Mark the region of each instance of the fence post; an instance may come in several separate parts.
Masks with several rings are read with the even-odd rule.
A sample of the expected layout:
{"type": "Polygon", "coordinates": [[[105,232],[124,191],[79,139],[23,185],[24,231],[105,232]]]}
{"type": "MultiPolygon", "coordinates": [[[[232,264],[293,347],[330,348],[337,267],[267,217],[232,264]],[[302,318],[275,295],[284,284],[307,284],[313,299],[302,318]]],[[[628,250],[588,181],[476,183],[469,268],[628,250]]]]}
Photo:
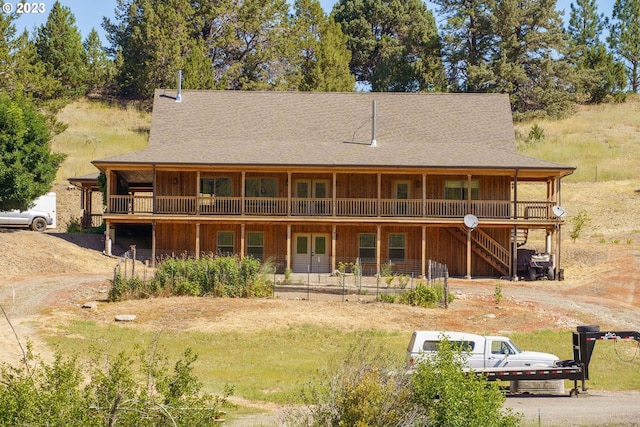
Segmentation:
{"type": "Polygon", "coordinates": [[[448,271],[448,269],[445,265],[444,270],[444,287],[445,305],[445,309],[449,308],[448,307],[449,292],[448,285],[448,280],[449,276],[448,271]]]}
{"type": "Polygon", "coordinates": [[[136,245],[131,245],[130,248],[132,255],[132,278],[135,277],[135,269],[136,251],[136,245]]]}

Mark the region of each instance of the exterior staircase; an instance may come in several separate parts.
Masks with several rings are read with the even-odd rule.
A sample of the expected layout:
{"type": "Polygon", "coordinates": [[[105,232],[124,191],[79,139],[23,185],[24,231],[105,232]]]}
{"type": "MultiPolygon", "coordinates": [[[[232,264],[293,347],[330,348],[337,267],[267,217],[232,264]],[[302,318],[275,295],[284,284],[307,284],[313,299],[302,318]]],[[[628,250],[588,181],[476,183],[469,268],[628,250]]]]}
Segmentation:
{"type": "MultiPolygon", "coordinates": [[[[472,251],[478,255],[504,276],[510,275],[511,258],[510,250],[504,247],[489,235],[480,229],[475,229],[471,234],[472,245],[471,246],[472,251]]],[[[467,231],[462,227],[447,229],[456,239],[465,244],[467,240],[467,231]]],[[[525,244],[528,236],[528,230],[522,230],[523,234],[518,229],[518,246],[525,244]]]]}

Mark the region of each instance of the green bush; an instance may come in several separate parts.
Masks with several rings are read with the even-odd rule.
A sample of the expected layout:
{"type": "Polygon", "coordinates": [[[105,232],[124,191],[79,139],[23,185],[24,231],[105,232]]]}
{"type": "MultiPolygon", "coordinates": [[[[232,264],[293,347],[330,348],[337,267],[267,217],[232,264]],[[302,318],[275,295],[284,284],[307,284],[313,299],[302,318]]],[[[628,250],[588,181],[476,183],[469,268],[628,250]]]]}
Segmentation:
{"type": "Polygon", "coordinates": [[[250,257],[246,257],[240,261],[236,256],[220,256],[215,258],[205,257],[198,259],[178,259],[170,258],[165,260],[157,267],[155,277],[147,282],[143,282],[136,277],[125,281],[119,273],[113,282],[109,297],[111,301],[117,301],[128,298],[142,298],[150,296],[175,295],[229,297],[261,297],[273,295],[273,285],[268,276],[273,274],[273,267],[271,263],[260,264],[260,260],[250,257]]]}
{"type": "Polygon", "coordinates": [[[62,426],[68,425],[99,426],[113,425],[124,426],[152,426],[163,425],[186,426],[210,426],[218,419],[232,389],[227,387],[222,398],[202,392],[202,384],[193,374],[193,365],[198,357],[190,349],[186,349],[171,371],[167,360],[156,347],[150,353],[140,351],[137,358],[132,354],[120,353],[112,360],[96,353],[94,361],[87,365],[80,363],[77,356],[65,358],[56,350],[52,363],[46,363],[34,355],[28,345],[24,363],[16,366],[3,362],[0,366],[0,425],[24,426],[37,425],[62,426]]]}
{"type": "Polygon", "coordinates": [[[366,341],[360,348],[350,348],[343,363],[333,370],[324,371],[321,383],[308,385],[301,391],[301,399],[304,405],[289,410],[285,415],[282,426],[388,426],[415,425],[416,416],[412,402],[409,376],[401,374],[391,374],[400,371],[400,364],[386,356],[381,350],[375,349],[366,341]]]}
{"type": "Polygon", "coordinates": [[[420,283],[413,289],[405,292],[400,295],[399,300],[400,302],[414,306],[427,307],[431,307],[437,305],[438,301],[438,293],[434,287],[420,283]]]}
{"type": "Polygon", "coordinates": [[[443,340],[436,356],[420,363],[411,375],[404,371],[401,361],[392,358],[383,350],[374,348],[367,342],[356,348],[350,348],[343,363],[335,369],[325,371],[323,380],[319,384],[306,386],[301,393],[302,406],[291,409],[286,413],[280,425],[293,426],[425,426],[441,427],[458,426],[485,427],[514,427],[520,424],[521,415],[502,409],[505,398],[495,382],[488,382],[484,376],[469,375],[464,368],[462,351],[452,346],[447,340],[443,340]]]}
{"type": "Polygon", "coordinates": [[[413,401],[423,411],[431,426],[459,426],[482,427],[488,426],[513,427],[520,425],[521,415],[513,413],[510,409],[502,410],[505,398],[497,382],[490,382],[483,376],[471,375],[465,371],[466,366],[464,357],[461,349],[455,346],[446,339],[442,339],[437,346],[437,357],[423,359],[417,366],[412,378],[413,401]]]}

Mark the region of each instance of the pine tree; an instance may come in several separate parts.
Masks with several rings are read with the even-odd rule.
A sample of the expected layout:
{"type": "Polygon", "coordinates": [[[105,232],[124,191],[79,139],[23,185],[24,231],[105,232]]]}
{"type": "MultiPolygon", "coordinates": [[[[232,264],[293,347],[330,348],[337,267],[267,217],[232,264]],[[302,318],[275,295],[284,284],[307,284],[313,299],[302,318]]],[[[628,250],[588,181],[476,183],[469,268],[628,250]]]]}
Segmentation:
{"type": "Polygon", "coordinates": [[[603,102],[609,96],[621,91],[626,85],[626,80],[623,64],[614,60],[613,56],[606,48],[600,39],[605,23],[604,14],[598,14],[596,0],[577,0],[575,6],[572,2],[568,32],[570,37],[571,51],[568,57],[575,64],[576,72],[576,91],[579,100],[591,103],[603,102]]]}
{"type": "Polygon", "coordinates": [[[492,15],[494,32],[496,39],[492,62],[488,68],[490,72],[487,77],[491,91],[509,93],[513,110],[516,118],[541,115],[560,116],[571,110],[574,98],[571,92],[573,85],[573,71],[565,59],[568,42],[562,28],[562,20],[556,9],[556,0],[497,0],[495,10],[492,15]]]}
{"type": "Polygon", "coordinates": [[[47,126],[47,120],[29,101],[22,97],[18,97],[12,100],[4,94],[0,94],[0,156],[0,210],[26,209],[33,200],[49,191],[58,169],[64,159],[64,155],[50,152],[50,146],[51,134],[47,126]]]}
{"type": "Polygon", "coordinates": [[[75,97],[85,94],[85,70],[84,55],[81,36],[75,24],[75,18],[68,7],[63,6],[56,0],[49,14],[46,22],[37,29],[37,34],[35,43],[37,52],[45,67],[46,73],[56,79],[60,85],[54,92],[54,97],[75,97]]]}
{"type": "Polygon", "coordinates": [[[296,0],[294,4],[295,13],[292,24],[295,38],[298,42],[294,48],[294,55],[298,55],[300,63],[298,67],[300,78],[298,89],[302,91],[339,91],[344,92],[353,90],[355,86],[355,77],[350,73],[349,64],[351,53],[346,46],[347,38],[332,18],[325,15],[318,0],[296,0]]]}
{"type": "Polygon", "coordinates": [[[197,21],[202,23],[201,32],[208,48],[215,75],[216,87],[222,89],[236,89],[259,90],[273,89],[280,90],[296,90],[299,79],[291,77],[296,75],[294,53],[288,13],[289,7],[286,0],[226,0],[218,2],[201,1],[197,21]]]}
{"type": "MultiPolygon", "coordinates": [[[[197,32],[192,24],[194,12],[189,0],[118,0],[115,16],[116,22],[107,19],[102,23],[111,44],[109,51],[115,58],[118,65],[117,79],[121,95],[146,98],[150,97],[156,88],[167,87],[175,87],[177,70],[182,69],[188,57],[196,54],[197,45],[194,41],[197,32]]],[[[191,58],[190,66],[204,63],[191,58]]]]}
{"type": "Polygon", "coordinates": [[[418,91],[442,89],[446,84],[444,72],[440,57],[440,43],[434,17],[421,0],[392,1],[388,0],[342,0],[334,6],[333,13],[335,21],[340,24],[343,31],[348,37],[348,46],[352,53],[351,70],[361,84],[370,84],[372,91],[418,91]]]}
{"type": "Polygon", "coordinates": [[[432,2],[439,6],[438,13],[446,19],[442,37],[443,49],[443,55],[447,68],[447,73],[451,90],[466,92],[481,92],[487,90],[487,83],[483,76],[486,74],[486,67],[491,58],[491,48],[495,42],[491,18],[495,4],[493,0],[435,0],[432,2]]]}
{"type": "Polygon", "coordinates": [[[611,23],[609,27],[610,34],[607,40],[611,48],[617,57],[624,60],[630,85],[633,92],[637,93],[640,86],[639,66],[640,62],[640,0],[616,0],[614,5],[611,23]]]}
{"type": "Polygon", "coordinates": [[[93,28],[83,43],[84,51],[86,75],[85,82],[87,93],[104,90],[107,86],[112,73],[112,65],[107,55],[106,51],[103,47],[98,32],[93,28]]]}

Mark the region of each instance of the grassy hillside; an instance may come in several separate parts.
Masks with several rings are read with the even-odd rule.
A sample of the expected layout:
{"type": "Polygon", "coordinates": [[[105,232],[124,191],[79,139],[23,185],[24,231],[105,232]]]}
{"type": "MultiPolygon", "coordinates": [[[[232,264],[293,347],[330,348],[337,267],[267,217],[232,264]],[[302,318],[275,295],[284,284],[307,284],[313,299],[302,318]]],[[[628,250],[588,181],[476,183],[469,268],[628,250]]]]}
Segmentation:
{"type": "Polygon", "coordinates": [[[586,182],[636,179],[640,177],[640,97],[631,95],[627,102],[622,104],[609,104],[593,106],[579,106],[575,115],[560,121],[544,120],[519,123],[515,125],[519,151],[523,154],[563,164],[578,167],[572,176],[566,178],[565,182],[586,182]],[[528,138],[535,125],[541,130],[543,137],[537,140],[528,138]]]}
{"type": "MultiPolygon", "coordinates": [[[[576,167],[576,171],[564,182],[585,182],[640,179],[640,97],[632,95],[626,103],[578,107],[576,114],[564,120],[545,120],[517,123],[515,129],[519,150],[522,154],[576,167]],[[533,139],[528,137],[535,125],[540,129],[543,138],[533,139]]],[[[53,143],[53,150],[69,154],[57,176],[58,183],[69,177],[83,175],[97,170],[89,163],[93,160],[147,148],[151,115],[135,104],[125,106],[99,101],[82,99],[69,105],[59,114],[59,119],[68,125],[68,129],[56,137],[53,143]]]]}
{"type": "Polygon", "coordinates": [[[66,183],[67,178],[89,174],[97,171],[90,161],[144,149],[148,146],[148,136],[150,128],[151,114],[140,109],[136,104],[132,103],[122,106],[101,101],[82,99],[69,105],[58,114],[58,119],[68,125],[67,130],[56,137],[53,142],[53,150],[67,154],[67,158],[57,173],[56,181],[66,183]]]}

